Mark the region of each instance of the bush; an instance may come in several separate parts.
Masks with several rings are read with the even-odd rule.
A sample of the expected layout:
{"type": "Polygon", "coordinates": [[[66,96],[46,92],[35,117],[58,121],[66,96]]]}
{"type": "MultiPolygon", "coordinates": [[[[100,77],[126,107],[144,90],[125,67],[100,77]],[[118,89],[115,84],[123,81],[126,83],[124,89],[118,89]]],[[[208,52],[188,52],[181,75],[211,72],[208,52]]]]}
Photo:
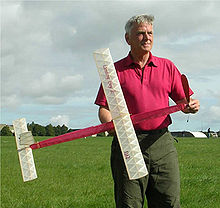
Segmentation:
{"type": "Polygon", "coordinates": [[[12,136],[13,134],[7,125],[3,127],[0,133],[1,136],[12,136]]]}

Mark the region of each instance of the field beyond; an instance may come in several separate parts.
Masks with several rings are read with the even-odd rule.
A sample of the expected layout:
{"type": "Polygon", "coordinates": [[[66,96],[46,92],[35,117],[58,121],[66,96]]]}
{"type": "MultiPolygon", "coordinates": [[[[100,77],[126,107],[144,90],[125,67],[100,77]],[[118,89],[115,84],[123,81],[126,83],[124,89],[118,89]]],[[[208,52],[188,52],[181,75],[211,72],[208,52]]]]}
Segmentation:
{"type": "MultiPolygon", "coordinates": [[[[111,177],[111,173],[109,159],[110,155],[111,137],[102,137],[82,139],[48,147],[33,151],[38,177],[38,179],[24,183],[22,179],[14,137],[1,137],[1,207],[4,208],[111,208],[115,207],[113,197],[113,182],[111,177]]],[[[220,139],[178,138],[178,144],[174,141],[178,151],[181,176],[181,202],[182,208],[220,208],[220,139]]],[[[46,137],[36,137],[37,141],[46,139],[46,137]]]]}

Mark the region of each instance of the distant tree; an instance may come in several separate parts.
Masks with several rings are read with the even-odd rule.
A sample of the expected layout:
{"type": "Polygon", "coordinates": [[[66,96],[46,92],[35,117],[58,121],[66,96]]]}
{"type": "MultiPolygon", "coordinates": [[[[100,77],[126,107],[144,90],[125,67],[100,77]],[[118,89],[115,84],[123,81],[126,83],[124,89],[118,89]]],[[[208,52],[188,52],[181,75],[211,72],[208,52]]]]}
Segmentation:
{"type": "Polygon", "coordinates": [[[63,124],[61,128],[61,134],[64,134],[68,132],[68,127],[67,127],[63,124]]]}
{"type": "Polygon", "coordinates": [[[45,127],[38,124],[35,124],[33,128],[32,134],[34,135],[32,136],[45,136],[46,135],[46,131],[45,127]]]}
{"type": "Polygon", "coordinates": [[[28,130],[32,132],[35,124],[32,120],[32,123],[30,125],[28,122],[27,126],[28,130]]]}
{"type": "Polygon", "coordinates": [[[45,136],[46,134],[46,130],[44,126],[38,125],[40,126],[40,130],[38,134],[40,136],[45,136]]]}
{"type": "Polygon", "coordinates": [[[61,135],[61,126],[59,125],[55,127],[54,126],[55,136],[61,135]]]}
{"type": "Polygon", "coordinates": [[[32,135],[34,136],[38,136],[38,129],[35,125],[33,126],[32,126],[31,130],[32,128],[32,135]]]}
{"type": "Polygon", "coordinates": [[[33,122],[29,124],[28,122],[27,126],[29,131],[31,131],[33,136],[56,136],[67,133],[73,131],[75,130],[68,130],[68,127],[63,124],[62,126],[59,125],[55,127],[50,124],[46,126],[41,126],[43,125],[36,124],[32,121],[33,122]]]}
{"type": "Polygon", "coordinates": [[[8,126],[7,125],[3,127],[0,133],[1,136],[13,136],[13,134],[10,130],[8,126]]]}
{"type": "Polygon", "coordinates": [[[72,128],[68,129],[67,133],[68,133],[80,130],[81,129],[70,129],[72,128]]]}
{"type": "Polygon", "coordinates": [[[69,133],[75,131],[74,129],[70,129],[66,132],[69,133]]]}
{"type": "Polygon", "coordinates": [[[46,136],[55,136],[55,132],[54,127],[50,124],[45,127],[46,132],[46,136]]]}

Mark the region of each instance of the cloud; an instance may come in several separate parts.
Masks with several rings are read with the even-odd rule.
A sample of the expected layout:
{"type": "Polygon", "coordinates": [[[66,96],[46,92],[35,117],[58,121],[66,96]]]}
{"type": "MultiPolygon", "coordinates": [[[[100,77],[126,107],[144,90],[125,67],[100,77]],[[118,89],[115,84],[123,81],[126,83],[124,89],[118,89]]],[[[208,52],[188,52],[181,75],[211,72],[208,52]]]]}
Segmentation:
{"type": "Polygon", "coordinates": [[[32,80],[26,84],[28,85],[22,89],[22,94],[31,96],[36,97],[48,96],[65,97],[69,95],[74,93],[74,92],[82,87],[83,76],[79,74],[75,75],[64,75],[56,74],[51,72],[47,72],[37,79],[32,80]]]}
{"type": "Polygon", "coordinates": [[[199,126],[199,122],[201,126],[202,124],[203,130],[205,129],[211,128],[213,130],[219,131],[220,129],[220,106],[215,105],[211,105],[209,106],[204,106],[202,107],[200,112],[199,113],[196,117],[195,121],[199,126]]]}
{"type": "MultiPolygon", "coordinates": [[[[154,44],[153,51],[154,55],[171,59],[177,66],[181,72],[186,74],[197,98],[201,99],[201,103],[210,115],[217,111],[216,106],[220,105],[219,96],[220,90],[219,86],[220,72],[219,54],[220,42],[219,38],[220,32],[220,3],[216,1],[148,1],[116,1],[38,1],[37,1],[3,2],[2,17],[1,61],[2,75],[1,79],[2,89],[2,103],[5,113],[5,118],[9,118],[12,108],[18,107],[13,113],[19,115],[23,114],[27,115],[34,111],[36,115],[34,119],[47,121],[55,115],[77,115],[77,120],[70,120],[69,125],[74,126],[89,123],[88,119],[97,120],[97,113],[93,104],[100,82],[92,55],[93,51],[100,48],[109,47],[114,61],[118,60],[127,55],[129,50],[124,38],[124,25],[128,18],[137,14],[146,13],[155,15],[154,32],[154,44]],[[47,114],[38,113],[42,109],[47,109],[47,114]],[[28,111],[26,106],[32,106],[28,111]]],[[[202,119],[200,113],[197,118],[202,119]]]]}
{"type": "Polygon", "coordinates": [[[214,121],[218,121],[218,123],[220,123],[219,119],[220,117],[220,106],[211,106],[210,111],[211,115],[211,119],[214,121]]]}
{"type": "Polygon", "coordinates": [[[74,68],[74,59],[71,54],[67,54],[61,50],[57,51],[55,49],[56,41],[54,42],[52,37],[53,33],[52,28],[58,27],[55,33],[59,31],[64,47],[69,44],[70,40],[77,32],[75,28],[71,26],[66,27],[61,21],[60,24],[54,22],[57,16],[53,11],[47,7],[46,8],[41,4],[34,2],[35,6],[29,2],[30,3],[21,2],[23,3],[12,3],[4,4],[2,27],[4,29],[2,33],[2,84],[3,88],[2,95],[4,101],[2,107],[17,106],[31,102],[43,104],[61,104],[65,102],[69,99],[68,96],[72,96],[75,92],[80,90],[83,85],[84,79],[84,75],[76,70],[74,68]],[[15,100],[13,105],[12,98],[15,100]]]}
{"type": "Polygon", "coordinates": [[[64,124],[66,126],[68,126],[70,118],[69,120],[69,116],[65,115],[58,115],[56,116],[55,116],[51,118],[50,119],[50,123],[55,126],[60,125],[62,126],[64,124]]]}
{"type": "Polygon", "coordinates": [[[3,93],[4,102],[3,103],[3,107],[11,106],[29,102],[34,102],[35,104],[39,103],[40,104],[61,104],[66,102],[69,97],[73,96],[75,92],[81,89],[83,84],[83,76],[79,74],[73,75],[65,75],[57,73],[57,74],[50,72],[44,73],[46,74],[38,75],[40,77],[31,77],[33,76],[28,77],[24,76],[19,78],[19,82],[15,77],[11,78],[9,82],[4,85],[8,86],[3,93]],[[13,82],[13,86],[9,86],[12,84],[13,82]]]}
{"type": "Polygon", "coordinates": [[[19,97],[18,98],[16,94],[12,94],[9,96],[1,96],[1,108],[2,108],[6,107],[10,109],[14,109],[18,107],[19,105],[20,107],[21,101],[19,97]]]}
{"type": "Polygon", "coordinates": [[[201,44],[203,42],[211,40],[214,37],[210,35],[201,34],[203,35],[196,35],[188,36],[186,35],[185,37],[181,37],[179,38],[178,36],[177,40],[170,42],[171,45],[186,45],[184,46],[190,45],[195,43],[199,43],[201,44]]]}

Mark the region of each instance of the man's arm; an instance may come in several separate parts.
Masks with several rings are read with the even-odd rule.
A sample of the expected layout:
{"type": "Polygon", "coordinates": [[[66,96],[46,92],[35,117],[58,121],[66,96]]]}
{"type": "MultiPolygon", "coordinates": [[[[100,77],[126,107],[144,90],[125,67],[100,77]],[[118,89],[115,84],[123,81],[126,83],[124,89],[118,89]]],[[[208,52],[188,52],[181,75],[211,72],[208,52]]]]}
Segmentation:
{"type": "MultiPolygon", "coordinates": [[[[101,123],[104,123],[112,121],[112,117],[110,112],[108,108],[103,106],[100,106],[98,116],[99,114],[99,121],[100,119],[101,123]]],[[[114,135],[115,134],[115,130],[114,129],[107,132],[111,135],[114,135]]]]}
{"type": "Polygon", "coordinates": [[[111,121],[112,121],[112,117],[110,112],[108,108],[103,106],[100,106],[98,116],[99,114],[99,121],[100,119],[101,123],[105,123],[111,121]]]}

